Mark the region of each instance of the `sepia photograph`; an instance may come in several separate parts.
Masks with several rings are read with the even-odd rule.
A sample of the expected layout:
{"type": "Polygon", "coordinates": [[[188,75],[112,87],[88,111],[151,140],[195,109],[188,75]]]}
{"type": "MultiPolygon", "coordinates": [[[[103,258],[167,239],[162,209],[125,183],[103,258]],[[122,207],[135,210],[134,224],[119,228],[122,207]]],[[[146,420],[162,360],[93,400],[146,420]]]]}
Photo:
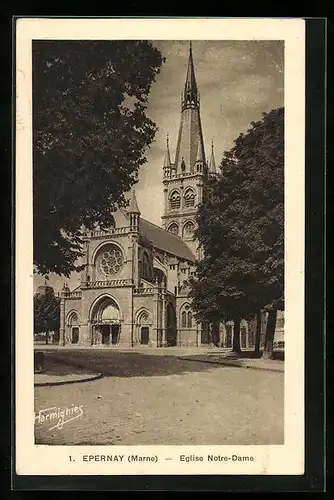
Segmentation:
{"type": "MultiPolygon", "coordinates": [[[[292,190],[288,180],[286,120],[286,37],[209,39],[200,37],[88,39],[65,37],[60,39],[31,37],[31,171],[32,257],[30,276],[31,334],[33,381],[33,446],[49,454],[60,447],[83,451],[80,456],[65,451],[68,462],[111,463],[151,467],[161,460],[154,447],[178,446],[177,459],[167,453],[163,460],[178,465],[205,462],[206,474],[210,465],[258,462],[253,449],[285,448],[290,400],[300,396],[287,392],[287,371],[285,367],[288,349],[294,349],[286,323],[286,247],[287,223],[287,188],[292,190]]],[[[258,472],[268,473],[268,462],[258,472]]]]}

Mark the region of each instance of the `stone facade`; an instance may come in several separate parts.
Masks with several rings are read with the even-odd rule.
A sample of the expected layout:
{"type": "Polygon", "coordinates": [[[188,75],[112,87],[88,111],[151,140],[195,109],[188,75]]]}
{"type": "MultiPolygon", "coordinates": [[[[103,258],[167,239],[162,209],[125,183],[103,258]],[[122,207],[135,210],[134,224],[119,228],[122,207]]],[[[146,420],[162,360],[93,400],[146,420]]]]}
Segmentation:
{"type": "Polygon", "coordinates": [[[140,214],[131,212],[131,204],[129,210],[120,210],[114,215],[115,225],[106,232],[96,231],[86,234],[85,268],[81,276],[81,285],[71,292],[65,285],[61,293],[61,323],[60,342],[64,345],[75,343],[79,345],[114,345],[126,347],[144,345],[155,347],[185,345],[198,345],[200,337],[200,330],[193,317],[183,284],[193,268],[194,258],[186,244],[176,236],[157,227],[157,230],[164,233],[166,248],[156,248],[155,243],[146,239],[140,230],[141,224],[148,222],[140,218],[140,214]],[[187,313],[186,323],[182,324],[181,320],[183,311],[187,313]],[[170,247],[175,246],[175,254],[171,253],[170,247]]]}

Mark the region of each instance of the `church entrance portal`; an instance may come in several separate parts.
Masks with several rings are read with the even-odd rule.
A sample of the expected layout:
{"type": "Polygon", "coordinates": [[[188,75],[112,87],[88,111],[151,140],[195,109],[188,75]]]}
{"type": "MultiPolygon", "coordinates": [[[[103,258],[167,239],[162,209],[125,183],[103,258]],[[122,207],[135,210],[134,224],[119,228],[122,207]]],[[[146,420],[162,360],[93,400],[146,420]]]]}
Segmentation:
{"type": "Polygon", "coordinates": [[[109,345],[110,344],[114,345],[118,344],[119,340],[119,335],[120,329],[118,324],[102,324],[104,325],[100,325],[101,335],[101,343],[105,345],[109,345]]]}
{"type": "Polygon", "coordinates": [[[109,297],[103,297],[95,306],[92,312],[92,345],[118,345],[120,338],[120,312],[115,302],[109,297]]]}

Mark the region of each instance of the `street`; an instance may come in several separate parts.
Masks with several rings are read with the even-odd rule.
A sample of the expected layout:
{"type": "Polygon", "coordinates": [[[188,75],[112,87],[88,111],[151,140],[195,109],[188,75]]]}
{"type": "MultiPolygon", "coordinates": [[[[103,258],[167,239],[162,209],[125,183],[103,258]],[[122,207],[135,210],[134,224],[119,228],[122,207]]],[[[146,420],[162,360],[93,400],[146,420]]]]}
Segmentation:
{"type": "Polygon", "coordinates": [[[37,419],[35,423],[35,444],[72,445],[247,445],[283,444],[284,437],[283,433],[284,373],[224,366],[178,359],[176,355],[155,355],[148,352],[119,352],[111,350],[58,350],[54,355],[63,362],[73,363],[87,370],[104,373],[101,379],[80,383],[49,387],[35,387],[35,412],[54,407],[61,410],[81,407],[81,413],[64,424],[62,428],[55,427],[55,422],[42,422],[37,419]]]}

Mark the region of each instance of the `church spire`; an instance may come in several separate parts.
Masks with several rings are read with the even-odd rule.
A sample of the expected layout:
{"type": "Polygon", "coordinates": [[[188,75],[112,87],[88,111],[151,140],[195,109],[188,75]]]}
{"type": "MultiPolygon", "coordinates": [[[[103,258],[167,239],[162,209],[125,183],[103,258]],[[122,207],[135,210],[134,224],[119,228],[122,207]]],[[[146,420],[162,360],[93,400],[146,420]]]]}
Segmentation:
{"type": "Polygon", "coordinates": [[[198,93],[195,75],[193,59],[192,48],[192,43],[190,42],[189,50],[188,65],[184,90],[184,106],[191,105],[189,104],[198,105],[198,93]]]}
{"type": "Polygon", "coordinates": [[[196,168],[195,164],[197,160],[198,151],[202,161],[206,163],[204,150],[204,146],[200,114],[198,90],[195,75],[192,44],[190,42],[189,50],[187,71],[181,109],[181,120],[175,154],[174,168],[177,175],[183,173],[187,174],[196,172],[196,168]]]}
{"type": "Polygon", "coordinates": [[[209,173],[212,174],[216,174],[216,165],[214,151],[214,144],[212,139],[211,150],[211,154],[209,162],[209,173]]]}

